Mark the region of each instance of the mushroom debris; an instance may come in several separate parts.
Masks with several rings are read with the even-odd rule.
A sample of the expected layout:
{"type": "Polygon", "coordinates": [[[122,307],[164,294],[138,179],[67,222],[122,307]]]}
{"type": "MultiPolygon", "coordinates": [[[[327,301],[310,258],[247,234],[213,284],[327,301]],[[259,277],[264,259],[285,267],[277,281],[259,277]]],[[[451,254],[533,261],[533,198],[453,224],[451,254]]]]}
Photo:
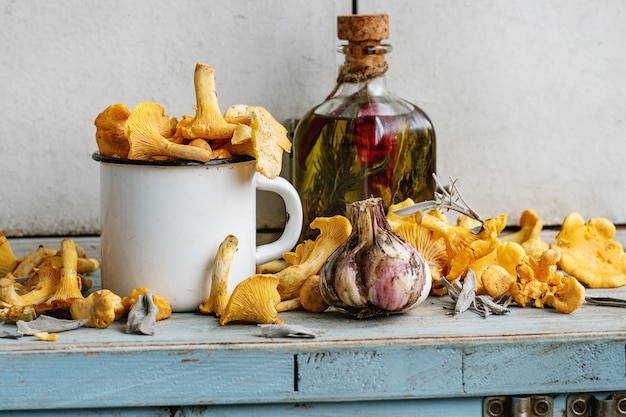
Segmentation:
{"type": "Polygon", "coordinates": [[[76,245],[72,239],[63,239],[59,249],[41,246],[22,257],[16,258],[6,238],[3,233],[0,237],[0,269],[2,273],[0,280],[0,307],[3,311],[0,315],[1,320],[7,322],[15,322],[19,319],[29,321],[46,312],[67,311],[72,303],[83,298],[83,293],[91,287],[91,281],[86,275],[97,270],[100,263],[94,258],[89,258],[84,249],[76,245]]]}
{"type": "Polygon", "coordinates": [[[222,114],[217,97],[215,78],[215,68],[210,65],[197,63],[194,73],[194,84],[196,100],[194,116],[184,115],[179,119],[165,115],[165,110],[161,105],[151,102],[141,102],[130,111],[123,103],[113,104],[104,109],[95,119],[96,141],[100,154],[107,157],[146,160],[172,159],[205,162],[214,159],[230,158],[235,155],[247,155],[255,158],[257,171],[269,178],[274,178],[281,173],[283,152],[291,152],[291,143],[288,137],[286,128],[276,121],[269,111],[263,107],[238,104],[230,107],[222,114]]]}

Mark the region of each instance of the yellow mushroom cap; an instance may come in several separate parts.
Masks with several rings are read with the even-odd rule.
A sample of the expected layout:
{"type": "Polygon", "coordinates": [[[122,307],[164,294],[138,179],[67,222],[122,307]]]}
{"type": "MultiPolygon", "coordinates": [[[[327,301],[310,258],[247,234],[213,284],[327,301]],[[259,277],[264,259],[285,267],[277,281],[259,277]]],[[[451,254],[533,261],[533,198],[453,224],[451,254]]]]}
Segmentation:
{"type": "Polygon", "coordinates": [[[278,318],[278,314],[276,306],[281,300],[277,289],[278,283],[278,279],[275,275],[269,274],[256,274],[247,278],[236,286],[220,319],[220,325],[225,325],[230,322],[236,321],[247,322],[262,324],[272,324],[277,322],[278,318]]]}
{"type": "Polygon", "coordinates": [[[156,157],[166,157],[175,159],[192,160],[196,160],[202,162],[208,162],[211,158],[211,151],[203,148],[175,143],[163,136],[163,132],[168,132],[171,128],[171,120],[168,116],[164,114],[164,109],[161,105],[151,102],[143,102],[134,107],[128,119],[130,149],[129,147],[128,159],[145,160],[150,160],[156,157]]]}
{"type": "Polygon", "coordinates": [[[70,305],[70,312],[73,319],[78,320],[88,319],[85,325],[86,327],[107,328],[114,321],[122,316],[124,309],[121,297],[108,290],[104,289],[91,293],[88,297],[77,300],[70,305]]]}
{"type": "Polygon", "coordinates": [[[3,277],[14,270],[18,262],[16,257],[13,252],[10,244],[4,233],[0,230],[0,277],[3,277]]]}
{"type": "Polygon", "coordinates": [[[405,222],[398,225],[395,231],[399,236],[421,253],[425,260],[428,264],[431,271],[432,283],[431,288],[431,292],[436,295],[443,295],[447,292],[445,287],[439,283],[439,279],[447,274],[448,268],[448,255],[444,240],[433,232],[425,227],[413,222],[405,222]]]}
{"type": "Polygon", "coordinates": [[[100,154],[110,157],[127,158],[130,146],[129,141],[129,132],[127,123],[130,113],[127,107],[123,104],[112,104],[100,113],[95,119],[94,124],[96,127],[96,140],[100,154]]]}
{"type": "Polygon", "coordinates": [[[584,220],[579,213],[571,213],[564,219],[560,231],[555,238],[556,242],[550,243],[550,248],[560,251],[561,257],[559,263],[560,268],[568,274],[576,277],[584,284],[591,288],[612,288],[626,285],[626,255],[621,244],[613,240],[616,230],[615,226],[608,220],[604,218],[597,218],[591,219],[585,224],[584,220]]]}

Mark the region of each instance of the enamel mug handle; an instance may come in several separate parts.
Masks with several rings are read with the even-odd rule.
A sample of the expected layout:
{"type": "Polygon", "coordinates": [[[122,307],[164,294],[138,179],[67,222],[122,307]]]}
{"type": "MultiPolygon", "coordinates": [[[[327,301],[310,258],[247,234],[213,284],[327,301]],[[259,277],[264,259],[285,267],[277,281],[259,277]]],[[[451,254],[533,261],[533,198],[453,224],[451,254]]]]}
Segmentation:
{"type": "Polygon", "coordinates": [[[294,248],[298,241],[301,233],[303,218],[302,206],[300,198],[294,187],[285,179],[281,177],[270,179],[255,171],[256,188],[259,190],[272,192],[278,194],[283,200],[285,205],[287,216],[287,221],[282,235],[275,241],[267,244],[261,245],[256,248],[256,264],[259,265],[282,257],[283,253],[290,251],[294,248]]]}

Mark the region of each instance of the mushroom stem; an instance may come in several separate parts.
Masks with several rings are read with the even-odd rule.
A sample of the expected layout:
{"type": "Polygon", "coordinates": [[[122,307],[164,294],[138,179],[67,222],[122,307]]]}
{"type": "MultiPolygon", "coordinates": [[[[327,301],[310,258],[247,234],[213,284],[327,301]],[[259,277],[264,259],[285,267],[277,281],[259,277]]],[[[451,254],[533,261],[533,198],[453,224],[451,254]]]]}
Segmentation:
{"type": "Polygon", "coordinates": [[[238,240],[236,236],[232,235],[228,235],[221,243],[218,249],[214,263],[211,270],[211,286],[208,298],[201,303],[199,307],[200,312],[207,314],[215,313],[215,317],[220,317],[228,304],[229,296],[227,288],[228,284],[228,276],[233,256],[237,250],[238,240]]]}
{"type": "Polygon", "coordinates": [[[298,298],[294,298],[289,300],[279,302],[276,306],[277,313],[278,312],[282,312],[296,310],[301,308],[302,304],[299,297],[298,298]]]}
{"type": "Polygon", "coordinates": [[[199,63],[196,66],[194,74],[194,82],[196,98],[196,116],[191,121],[178,123],[184,137],[189,138],[220,139],[231,139],[238,124],[229,123],[225,121],[221,113],[216,92],[215,75],[215,70],[213,66],[199,63]]]}

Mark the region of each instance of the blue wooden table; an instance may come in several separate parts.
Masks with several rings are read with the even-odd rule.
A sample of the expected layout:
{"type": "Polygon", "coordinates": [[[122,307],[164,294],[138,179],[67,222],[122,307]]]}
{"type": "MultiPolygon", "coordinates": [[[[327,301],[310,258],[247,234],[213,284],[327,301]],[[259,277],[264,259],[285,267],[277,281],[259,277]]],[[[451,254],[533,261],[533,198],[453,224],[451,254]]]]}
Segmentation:
{"type": "MultiPolygon", "coordinates": [[[[270,339],[262,337],[259,326],[235,323],[220,327],[215,318],[191,313],[179,314],[158,323],[154,336],[126,335],[124,322],[116,322],[106,330],[83,328],[63,333],[57,342],[43,342],[29,336],[18,339],[0,339],[0,416],[38,415],[193,416],[347,416],[482,416],[484,398],[503,395],[515,398],[544,394],[555,401],[549,415],[562,416],[569,396],[584,393],[602,400],[626,392],[626,309],[585,304],[569,316],[547,309],[513,307],[509,315],[483,318],[471,312],[450,316],[444,299],[431,298],[411,313],[357,322],[336,312],[323,313],[289,312],[279,314],[288,323],[324,331],[316,339],[270,339]]],[[[588,295],[626,298],[626,289],[588,291],[588,295]]]]}

